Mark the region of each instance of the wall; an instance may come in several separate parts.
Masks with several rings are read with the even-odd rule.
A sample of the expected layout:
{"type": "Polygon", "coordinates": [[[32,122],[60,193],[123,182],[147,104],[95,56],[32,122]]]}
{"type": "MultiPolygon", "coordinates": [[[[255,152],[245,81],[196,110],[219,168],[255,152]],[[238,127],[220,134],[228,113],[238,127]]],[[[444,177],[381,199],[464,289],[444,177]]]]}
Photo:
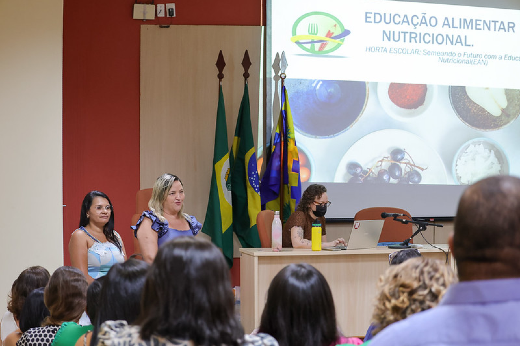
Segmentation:
{"type": "Polygon", "coordinates": [[[259,25],[263,23],[262,0],[235,0],[213,1],[204,0],[180,1],[176,3],[177,17],[144,22],[132,19],[133,0],[104,1],[94,0],[64,0],[63,71],[63,200],[66,205],[63,217],[63,230],[65,263],[69,263],[68,244],[71,232],[78,226],[80,205],[85,194],[95,188],[106,193],[113,203],[116,216],[116,229],[122,234],[128,254],[133,252],[132,235],[129,228],[131,218],[135,209],[135,194],[139,189],[139,74],[140,26],[153,24],[212,25],[259,25]]]}
{"type": "Polygon", "coordinates": [[[20,0],[16,1],[0,0],[0,98],[0,160],[2,165],[0,184],[2,195],[0,202],[1,235],[0,250],[0,310],[2,315],[6,308],[7,296],[13,282],[22,270],[33,265],[41,265],[52,271],[63,263],[62,242],[62,128],[61,124],[62,110],[62,0],[20,0]]]}

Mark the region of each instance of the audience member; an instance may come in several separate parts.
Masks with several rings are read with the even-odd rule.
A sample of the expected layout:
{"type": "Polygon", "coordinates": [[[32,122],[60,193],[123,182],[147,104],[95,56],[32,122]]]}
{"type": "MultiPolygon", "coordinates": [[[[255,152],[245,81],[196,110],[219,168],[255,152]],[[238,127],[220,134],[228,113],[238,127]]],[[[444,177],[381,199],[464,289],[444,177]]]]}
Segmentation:
{"type": "Polygon", "coordinates": [[[24,332],[31,328],[42,326],[41,325],[45,317],[49,316],[49,311],[44,303],[44,287],[40,287],[32,291],[27,297],[20,313],[19,326],[19,330],[8,335],[3,344],[3,346],[15,346],[17,341],[18,341],[24,332]]]}
{"type": "Polygon", "coordinates": [[[90,320],[95,323],[98,313],[100,306],[100,299],[102,287],[105,280],[107,276],[103,276],[96,279],[88,286],[87,293],[86,313],[90,320]]]}
{"type": "Polygon", "coordinates": [[[18,329],[18,323],[23,306],[27,297],[34,289],[43,287],[48,283],[50,275],[46,268],[39,266],[33,266],[26,269],[20,273],[17,279],[13,282],[11,290],[8,297],[7,310],[2,319],[1,326],[2,344],[8,335],[14,332],[18,334],[22,332],[18,329]]]}
{"type": "MultiPolygon", "coordinates": [[[[80,319],[80,324],[73,322],[63,322],[54,339],[51,346],[65,346],[74,345],[77,340],[82,336],[92,331],[94,325],[81,325],[81,317],[80,319]]],[[[90,321],[95,321],[99,307],[101,290],[104,281],[107,276],[101,276],[93,281],[87,288],[86,303],[86,314],[90,321]]],[[[83,319],[85,314],[81,315],[83,319]]],[[[81,344],[83,346],[83,339],[81,344]]],[[[88,345],[86,342],[84,346],[88,345]]]]}
{"type": "Polygon", "coordinates": [[[113,206],[107,195],[99,191],[91,191],[84,197],[81,208],[80,217],[79,228],[72,233],[69,245],[69,250],[72,266],[78,268],[83,272],[89,283],[93,282],[97,278],[105,275],[113,264],[118,263],[122,263],[126,258],[126,254],[123,242],[120,236],[114,229],[114,213],[113,206]]]}
{"type": "Polygon", "coordinates": [[[392,265],[397,265],[402,263],[409,259],[422,256],[418,249],[412,248],[407,248],[409,249],[404,249],[394,252],[389,255],[389,264],[392,265]]]}
{"type": "Polygon", "coordinates": [[[88,284],[84,275],[79,269],[72,267],[61,266],[52,274],[44,292],[44,302],[51,314],[43,320],[42,327],[32,328],[23,333],[20,339],[17,343],[17,346],[47,346],[51,344],[62,323],[70,321],[78,322],[86,306],[86,293],[88,284]]]}
{"type": "Polygon", "coordinates": [[[372,322],[375,327],[372,333],[374,336],[382,330],[391,324],[404,319],[416,313],[435,307],[439,302],[443,296],[446,290],[452,283],[456,282],[456,277],[452,269],[442,261],[421,257],[411,258],[401,264],[391,266],[381,277],[378,284],[377,302],[372,317],[372,322]]]}
{"type": "Polygon", "coordinates": [[[111,268],[103,285],[100,297],[98,315],[94,325],[93,333],[89,333],[85,334],[85,340],[77,340],[76,346],[82,346],[83,344],[94,345],[97,343],[97,335],[99,331],[100,325],[106,321],[125,321],[129,324],[134,323],[140,313],[141,296],[149,267],[149,264],[143,261],[135,259],[130,259],[122,264],[116,264],[111,268]]]}
{"type": "Polygon", "coordinates": [[[152,262],[160,246],[166,242],[180,236],[196,236],[202,227],[201,223],[193,216],[183,213],[185,195],[183,185],[179,177],[169,173],[165,173],[158,178],[154,184],[151,198],[148,204],[150,210],[144,211],[135,226],[131,226],[139,243],[143,258],[148,263],[152,262]]]}
{"type": "Polygon", "coordinates": [[[338,238],[330,242],[326,242],[326,232],[325,215],[328,207],[331,203],[328,199],[326,187],[318,184],[312,184],[303,192],[302,196],[295,212],[290,215],[283,228],[282,237],[282,247],[305,248],[311,249],[312,229],[312,224],[317,218],[321,224],[322,232],[322,247],[332,247],[338,245],[346,245],[344,238],[338,238]]]}
{"type": "Polygon", "coordinates": [[[512,176],[495,176],[480,181],[468,187],[461,197],[455,220],[454,233],[448,240],[457,264],[459,282],[450,286],[439,304],[436,308],[411,316],[386,328],[372,340],[372,346],[389,345],[474,345],[487,346],[520,344],[520,332],[516,324],[520,317],[520,229],[520,179],[512,176]]]}
{"type": "Polygon", "coordinates": [[[267,293],[267,300],[262,314],[259,332],[269,334],[277,340],[280,346],[328,346],[347,343],[358,345],[362,343],[359,338],[344,338],[337,329],[335,306],[330,288],[325,278],[319,271],[309,264],[290,264],[284,268],[273,278],[267,293]]]}
{"type": "Polygon", "coordinates": [[[125,321],[107,321],[101,326],[97,345],[116,345],[120,346],[139,345],[169,346],[178,345],[218,346],[251,345],[278,345],[273,338],[265,335],[253,336],[244,336],[242,327],[234,309],[234,300],[229,277],[229,269],[220,249],[208,241],[192,237],[179,237],[164,244],[160,247],[147,275],[141,302],[141,314],[135,325],[130,325],[125,321]]]}
{"type": "MultiPolygon", "coordinates": [[[[414,248],[408,248],[410,249],[405,249],[393,252],[389,256],[389,263],[391,266],[400,264],[409,259],[422,256],[418,250],[414,248]]],[[[374,334],[373,333],[377,326],[378,325],[372,322],[368,329],[364,338],[364,342],[371,340],[374,334]]]]}

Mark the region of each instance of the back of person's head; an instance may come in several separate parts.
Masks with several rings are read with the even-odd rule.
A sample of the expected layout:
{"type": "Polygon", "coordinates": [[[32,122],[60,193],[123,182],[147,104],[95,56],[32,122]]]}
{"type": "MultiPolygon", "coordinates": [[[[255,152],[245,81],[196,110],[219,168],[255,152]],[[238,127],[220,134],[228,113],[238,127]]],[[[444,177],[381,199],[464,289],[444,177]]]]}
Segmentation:
{"type": "Polygon", "coordinates": [[[512,176],[496,176],[484,179],[468,187],[463,194],[460,200],[455,220],[453,240],[451,243],[453,254],[456,260],[460,280],[469,280],[514,277],[520,277],[520,179],[512,176]]]}
{"type": "Polygon", "coordinates": [[[50,314],[43,323],[43,325],[60,325],[64,322],[74,321],[77,322],[85,310],[86,306],[86,295],[88,284],[84,274],[77,268],[67,266],[63,266],[56,269],[50,278],[49,282],[45,288],[44,297],[45,304],[49,310],[50,314]]]}
{"type": "Polygon", "coordinates": [[[40,287],[32,291],[27,297],[24,304],[20,314],[19,327],[22,332],[25,332],[29,329],[37,327],[40,327],[44,319],[50,314],[47,308],[44,303],[44,287],[40,287]]]}
{"type": "Polygon", "coordinates": [[[412,248],[408,249],[405,249],[391,253],[389,256],[389,264],[392,265],[396,265],[400,264],[409,259],[422,256],[420,252],[416,249],[412,248]]]}
{"type": "Polygon", "coordinates": [[[303,346],[325,346],[335,342],[338,336],[334,302],[330,288],[324,276],[315,268],[308,264],[290,264],[281,270],[273,279],[268,290],[266,303],[262,314],[259,332],[270,334],[277,340],[280,346],[290,346],[294,345],[303,346]]]}
{"type": "Polygon", "coordinates": [[[195,345],[237,345],[237,341],[244,337],[243,330],[234,310],[234,301],[229,274],[229,268],[220,250],[209,241],[192,237],[179,237],[162,245],[159,250],[150,268],[146,281],[141,303],[141,314],[140,321],[142,338],[147,341],[152,334],[169,338],[175,338],[193,341],[195,345]]]}
{"type": "Polygon", "coordinates": [[[44,268],[40,266],[33,266],[26,269],[20,273],[17,279],[13,282],[8,301],[7,308],[13,315],[16,320],[19,320],[19,316],[26,298],[34,289],[47,286],[50,276],[49,272],[44,268]]]}
{"type": "Polygon", "coordinates": [[[102,286],[106,276],[101,276],[93,281],[88,287],[87,292],[87,296],[86,311],[87,315],[93,324],[96,320],[99,308],[99,304],[102,286]]]}
{"type": "Polygon", "coordinates": [[[113,265],[108,272],[102,286],[99,299],[99,306],[96,320],[92,321],[94,325],[94,329],[92,338],[91,345],[95,345],[97,340],[97,334],[101,324],[108,320],[123,320],[128,322],[128,324],[132,324],[140,314],[140,307],[141,297],[147,273],[149,268],[149,264],[143,261],[135,259],[129,259],[123,263],[118,263],[113,265]]]}
{"type": "Polygon", "coordinates": [[[406,318],[415,313],[429,309],[437,305],[444,294],[449,285],[456,282],[456,277],[452,269],[442,261],[423,257],[417,257],[409,259],[398,265],[390,266],[380,278],[378,284],[378,293],[376,299],[376,304],[372,318],[376,328],[373,332],[373,336],[389,325],[393,323],[406,318]]]}

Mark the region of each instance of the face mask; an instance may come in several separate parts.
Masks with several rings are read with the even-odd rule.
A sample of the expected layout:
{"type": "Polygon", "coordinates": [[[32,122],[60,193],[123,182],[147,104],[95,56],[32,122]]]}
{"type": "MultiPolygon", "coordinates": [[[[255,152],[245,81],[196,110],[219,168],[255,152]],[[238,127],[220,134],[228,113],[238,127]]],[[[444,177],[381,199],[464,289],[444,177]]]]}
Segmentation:
{"type": "Polygon", "coordinates": [[[325,205],[316,205],[316,210],[314,211],[313,212],[316,217],[321,217],[325,216],[325,215],[327,211],[327,206],[325,205]]]}

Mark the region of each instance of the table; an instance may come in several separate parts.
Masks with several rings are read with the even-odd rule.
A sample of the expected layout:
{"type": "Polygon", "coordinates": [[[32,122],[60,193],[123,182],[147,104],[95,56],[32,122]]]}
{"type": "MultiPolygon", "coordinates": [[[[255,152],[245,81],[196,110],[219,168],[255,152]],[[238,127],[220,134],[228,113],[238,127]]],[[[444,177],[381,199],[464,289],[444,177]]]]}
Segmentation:
{"type": "MultiPolygon", "coordinates": [[[[259,326],[268,288],[272,279],[282,268],[292,263],[308,263],[314,266],[323,274],[330,286],[334,299],[338,324],[345,336],[364,336],[370,323],[376,292],[376,285],[379,277],[389,266],[388,255],[396,250],[381,246],[373,249],[333,251],[313,251],[309,249],[284,249],[280,252],[274,252],[269,248],[241,248],[240,267],[241,305],[240,309],[241,319],[245,332],[249,333],[259,326]]],[[[419,249],[423,256],[446,261],[446,256],[442,249],[448,253],[448,264],[454,269],[454,260],[446,244],[436,245],[439,249],[428,246],[419,249]]]]}

